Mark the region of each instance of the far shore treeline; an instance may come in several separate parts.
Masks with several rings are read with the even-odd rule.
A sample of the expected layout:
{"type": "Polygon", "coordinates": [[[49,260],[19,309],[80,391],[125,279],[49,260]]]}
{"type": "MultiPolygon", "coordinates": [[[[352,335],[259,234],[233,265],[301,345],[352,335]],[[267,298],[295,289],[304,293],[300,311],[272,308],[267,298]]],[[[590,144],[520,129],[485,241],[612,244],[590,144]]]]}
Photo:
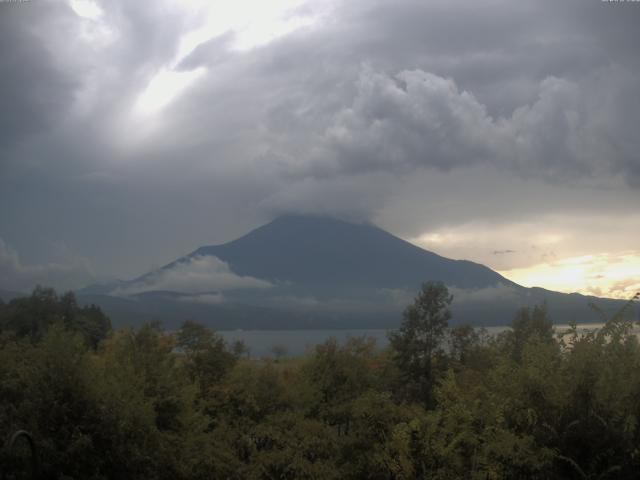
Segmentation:
{"type": "MultiPolygon", "coordinates": [[[[636,296],[598,330],[580,334],[574,323],[569,332],[555,330],[544,305],[515,311],[511,328],[495,336],[466,325],[449,327],[452,298],[444,284],[428,281],[404,312],[401,328],[390,333],[388,348],[376,348],[374,339],[359,337],[341,343],[331,338],[300,358],[251,358],[242,343],[230,344],[202,324],[186,320],[177,331],[165,331],[159,323],[114,330],[108,317],[97,306],[80,307],[72,292],[60,296],[52,289],[37,287],[30,296],[0,303],[0,445],[19,429],[28,431],[36,443],[38,479],[478,479],[635,479],[640,471],[640,345],[632,330],[636,296]]],[[[27,449],[4,447],[0,451],[0,478],[24,478],[30,467],[27,449]]]]}

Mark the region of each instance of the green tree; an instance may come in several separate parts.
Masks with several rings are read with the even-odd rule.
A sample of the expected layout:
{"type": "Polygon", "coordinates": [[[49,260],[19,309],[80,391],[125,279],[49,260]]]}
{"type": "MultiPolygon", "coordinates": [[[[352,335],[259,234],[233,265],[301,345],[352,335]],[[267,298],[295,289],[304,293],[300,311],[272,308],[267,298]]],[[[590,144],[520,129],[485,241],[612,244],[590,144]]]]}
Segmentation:
{"type": "Polygon", "coordinates": [[[426,282],[422,286],[419,294],[411,305],[406,308],[403,315],[404,319],[399,331],[389,334],[390,344],[395,353],[394,358],[406,379],[409,393],[417,399],[430,404],[432,400],[432,392],[434,384],[434,367],[435,357],[442,353],[442,342],[451,316],[450,305],[454,297],[449,294],[447,287],[441,282],[426,282]]]}
{"type": "Polygon", "coordinates": [[[236,362],[238,357],[235,353],[230,352],[224,339],[203,325],[195,321],[187,320],[182,325],[177,335],[177,345],[184,353],[185,366],[191,377],[198,385],[203,395],[227,373],[232,369],[236,362]]]}
{"type": "Polygon", "coordinates": [[[111,330],[111,322],[101,309],[95,305],[80,307],[73,292],[68,292],[59,297],[54,289],[37,286],[30,296],[15,299],[0,308],[0,331],[10,331],[20,338],[27,338],[34,343],[40,341],[51,327],[58,324],[70,331],[80,333],[86,343],[94,349],[98,347],[99,343],[106,338],[111,330]]]}
{"type": "Polygon", "coordinates": [[[0,319],[0,331],[13,331],[18,338],[27,338],[33,342],[39,341],[53,324],[63,321],[62,305],[53,289],[37,286],[30,296],[13,299],[3,308],[3,313],[0,319]]]}
{"type": "Polygon", "coordinates": [[[466,325],[459,325],[450,329],[449,334],[449,356],[455,361],[463,365],[467,363],[472,352],[478,345],[480,341],[480,335],[473,326],[464,324],[466,325]]]}
{"type": "Polygon", "coordinates": [[[253,439],[249,462],[246,468],[241,472],[242,478],[259,480],[264,479],[299,480],[328,480],[342,478],[337,465],[340,450],[336,433],[327,425],[317,420],[306,418],[302,415],[289,412],[272,414],[256,427],[252,435],[253,439]]]}
{"type": "Polygon", "coordinates": [[[344,345],[340,345],[335,338],[331,338],[316,347],[314,354],[304,367],[304,375],[310,382],[316,393],[313,403],[315,403],[313,410],[325,421],[336,428],[339,434],[348,434],[352,417],[351,401],[375,385],[378,380],[379,369],[376,364],[375,339],[368,337],[352,337],[347,340],[344,345]]]}
{"type": "Polygon", "coordinates": [[[287,356],[288,350],[286,346],[279,344],[275,344],[271,349],[271,353],[272,353],[274,357],[276,362],[278,362],[282,360],[287,356]]]}
{"type": "Polygon", "coordinates": [[[528,341],[535,339],[544,343],[554,343],[554,334],[553,323],[549,317],[546,304],[537,305],[532,308],[526,307],[521,308],[516,314],[511,326],[511,331],[507,332],[507,338],[510,342],[511,352],[514,359],[520,361],[524,348],[528,341]]]}

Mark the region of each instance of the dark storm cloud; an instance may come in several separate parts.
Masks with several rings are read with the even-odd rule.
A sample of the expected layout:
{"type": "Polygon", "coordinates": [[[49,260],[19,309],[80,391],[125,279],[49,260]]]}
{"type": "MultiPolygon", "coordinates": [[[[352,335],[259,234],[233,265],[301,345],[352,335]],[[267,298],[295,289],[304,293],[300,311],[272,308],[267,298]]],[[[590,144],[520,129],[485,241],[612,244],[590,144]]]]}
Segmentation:
{"type": "MultiPolygon", "coordinates": [[[[549,180],[564,180],[581,175],[623,174],[632,186],[636,184],[637,149],[632,130],[638,119],[637,71],[623,51],[606,56],[607,50],[596,41],[607,35],[578,29],[566,32],[562,29],[575,23],[570,8],[564,9],[565,21],[545,22],[552,4],[513,6],[505,4],[479,10],[464,4],[426,6],[408,2],[392,6],[378,2],[372,5],[347,8],[342,23],[295,40],[295,36],[240,61],[239,77],[261,80],[255,89],[248,89],[255,104],[264,105],[263,111],[251,112],[266,121],[267,136],[260,139],[286,174],[323,177],[383,170],[404,173],[420,165],[446,169],[487,161],[529,176],[540,176],[549,180]],[[518,93],[510,108],[500,103],[500,97],[518,93]],[[354,44],[354,48],[344,48],[336,43],[354,44]]],[[[601,15],[605,26],[624,15],[611,16],[601,5],[572,3],[571,9],[590,10],[592,16],[601,15]]],[[[215,92],[204,90],[193,95],[194,103],[204,98],[215,99],[215,92]]],[[[220,45],[215,41],[211,48],[215,59],[220,45]]],[[[628,32],[624,40],[631,41],[634,35],[628,32]]]]}
{"type": "MultiPolygon", "coordinates": [[[[0,43],[2,50],[0,57],[0,90],[2,114],[0,118],[0,153],[29,136],[50,128],[60,116],[64,115],[73,100],[73,92],[79,86],[79,82],[72,72],[66,71],[57,64],[55,55],[39,33],[47,27],[47,20],[59,25],[64,25],[70,23],[72,15],[68,7],[54,4],[26,5],[5,4],[0,6],[0,43]]],[[[5,154],[0,166],[7,161],[5,154]]]]}
{"type": "Polygon", "coordinates": [[[202,245],[229,240],[274,215],[291,210],[376,220],[402,234],[417,234],[425,229],[481,217],[508,221],[520,215],[605,210],[621,216],[637,198],[640,185],[640,142],[635,131],[640,120],[638,34],[639,6],[592,1],[540,2],[363,1],[335,2],[330,9],[311,1],[292,12],[320,14],[317,23],[245,52],[234,48],[239,32],[228,31],[203,43],[175,64],[182,36],[197,26],[198,16],[181,8],[179,3],[102,1],[103,16],[96,20],[78,18],[63,1],[0,4],[0,37],[6,47],[0,56],[0,96],[3,108],[0,136],[0,236],[30,262],[49,263],[47,244],[61,242],[93,262],[96,270],[129,277],[202,245]],[[162,110],[148,116],[135,114],[135,104],[151,79],[164,68],[185,74],[201,69],[201,76],[162,110]]]}

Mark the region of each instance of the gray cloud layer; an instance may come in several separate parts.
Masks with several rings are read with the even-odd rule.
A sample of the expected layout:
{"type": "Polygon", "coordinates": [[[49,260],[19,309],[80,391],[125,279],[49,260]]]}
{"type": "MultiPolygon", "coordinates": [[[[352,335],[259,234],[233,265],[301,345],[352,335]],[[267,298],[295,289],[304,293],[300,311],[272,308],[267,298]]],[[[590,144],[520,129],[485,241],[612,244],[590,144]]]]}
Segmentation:
{"type": "Polygon", "coordinates": [[[218,294],[222,291],[251,288],[268,288],[272,286],[269,282],[251,277],[240,276],[232,272],[228,264],[213,256],[196,256],[176,264],[171,267],[156,271],[142,280],[118,289],[112,293],[119,295],[132,295],[152,291],[167,291],[191,294],[205,294],[213,292],[213,294],[197,296],[198,301],[211,303],[213,298],[217,301],[221,298],[218,294]]]}
{"type": "MultiPolygon", "coordinates": [[[[180,2],[99,1],[104,13],[98,20],[81,18],[62,0],[0,4],[0,40],[6,47],[0,57],[0,97],[4,113],[0,122],[0,235],[34,266],[51,264],[50,245],[62,242],[79,257],[89,257],[98,272],[131,277],[204,244],[226,241],[284,211],[319,212],[354,218],[367,217],[405,236],[472,221],[507,222],[524,215],[532,221],[550,214],[587,217],[594,211],[624,222],[637,203],[640,185],[640,142],[636,132],[640,119],[638,32],[640,9],[637,4],[608,4],[596,0],[493,2],[480,6],[477,2],[361,0],[329,3],[307,2],[296,11],[318,16],[315,23],[246,52],[233,49],[236,32],[228,32],[201,44],[174,68],[181,73],[204,69],[195,82],[156,115],[139,115],[134,108],[140,95],[159,70],[172,68],[184,34],[198,27],[198,16],[181,8],[180,2]]],[[[13,272],[6,284],[25,285],[21,277],[13,272]]]]}
{"type": "Polygon", "coordinates": [[[81,287],[95,281],[96,277],[87,259],[64,255],[56,260],[42,265],[28,265],[22,263],[16,251],[11,248],[0,238],[0,289],[14,292],[18,292],[30,289],[39,284],[45,286],[54,285],[63,290],[81,287]]]}
{"type": "MultiPolygon", "coordinates": [[[[310,159],[300,166],[299,176],[337,176],[378,171],[409,173],[421,167],[431,167],[444,170],[487,163],[527,176],[537,176],[552,180],[564,180],[585,175],[614,175],[624,171],[627,180],[634,185],[639,181],[635,169],[638,158],[633,132],[626,123],[636,115],[630,112],[631,117],[622,117],[618,108],[624,101],[637,102],[635,94],[638,87],[629,73],[613,68],[581,83],[550,76],[541,81],[534,102],[517,107],[510,116],[493,118],[487,113],[488,108],[467,91],[461,91],[453,80],[420,70],[403,71],[391,76],[364,68],[356,82],[356,94],[351,104],[339,110],[323,130],[319,139],[307,138],[310,159]],[[602,96],[594,95],[595,86],[609,82],[612,92],[602,96]]],[[[296,163],[286,170],[295,171],[296,163]]]]}

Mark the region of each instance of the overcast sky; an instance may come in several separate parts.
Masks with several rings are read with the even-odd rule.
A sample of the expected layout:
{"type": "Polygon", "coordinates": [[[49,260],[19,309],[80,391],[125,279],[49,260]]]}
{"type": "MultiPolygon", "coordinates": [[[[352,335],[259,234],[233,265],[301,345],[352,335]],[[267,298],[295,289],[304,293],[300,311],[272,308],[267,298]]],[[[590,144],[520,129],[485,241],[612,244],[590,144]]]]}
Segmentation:
{"type": "Polygon", "coordinates": [[[438,254],[482,262],[523,284],[627,298],[640,284],[640,3],[591,0],[536,1],[470,0],[221,1],[35,0],[0,5],[0,288],[23,290],[39,282],[70,289],[107,278],[132,278],[204,245],[226,242],[286,212],[317,213],[373,223],[438,254]]]}

